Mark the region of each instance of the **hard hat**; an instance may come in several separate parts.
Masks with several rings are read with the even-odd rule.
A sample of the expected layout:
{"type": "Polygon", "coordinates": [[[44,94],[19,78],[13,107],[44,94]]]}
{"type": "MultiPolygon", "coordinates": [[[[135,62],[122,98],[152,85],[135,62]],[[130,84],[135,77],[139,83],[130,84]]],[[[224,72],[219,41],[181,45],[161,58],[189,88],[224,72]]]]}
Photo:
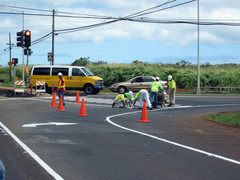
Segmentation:
{"type": "Polygon", "coordinates": [[[129,96],[132,97],[133,97],[133,92],[131,91],[129,91],[129,96]]]}
{"type": "Polygon", "coordinates": [[[160,80],[159,77],[154,78],[157,80],[155,81],[159,81],[160,80]]]}
{"type": "Polygon", "coordinates": [[[60,72],[59,71],[58,76],[62,76],[64,75],[60,72]]]}
{"type": "Polygon", "coordinates": [[[172,76],[170,74],[168,77],[169,82],[171,79],[172,81],[172,76]]]}

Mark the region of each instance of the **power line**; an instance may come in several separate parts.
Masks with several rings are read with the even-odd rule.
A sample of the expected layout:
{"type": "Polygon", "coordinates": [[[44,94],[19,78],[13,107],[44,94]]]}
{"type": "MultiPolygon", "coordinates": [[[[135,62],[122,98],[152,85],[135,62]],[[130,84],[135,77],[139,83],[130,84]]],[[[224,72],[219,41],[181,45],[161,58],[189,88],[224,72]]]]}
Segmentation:
{"type": "Polygon", "coordinates": [[[140,11],[136,13],[128,15],[128,16],[125,17],[128,18],[138,17],[139,15],[140,14],[148,11],[151,10],[161,7],[170,3],[177,1],[178,0],[168,0],[168,1],[162,4],[155,6],[151,8],[149,8],[145,10],[140,11]]]}
{"type": "MultiPolygon", "coordinates": [[[[197,20],[193,21],[195,20],[188,20],[190,21],[184,20],[161,20],[145,18],[131,19],[130,18],[125,20],[137,22],[150,23],[167,24],[189,24],[196,25],[198,24],[197,20]]],[[[240,26],[240,22],[236,23],[238,22],[219,22],[209,21],[211,22],[205,21],[200,21],[200,25],[211,26],[215,25],[230,26],[240,26]]]]}
{"type": "MultiPolygon", "coordinates": [[[[173,8],[184,5],[190,3],[194,2],[195,1],[197,0],[192,0],[190,1],[189,1],[181,3],[168,7],[156,10],[149,12],[147,12],[139,14],[136,16],[130,17],[133,18],[145,15],[150,14],[161,11],[173,8]]],[[[173,2],[177,0],[172,0],[174,1],[170,1],[169,3],[164,3],[162,6],[173,2]]],[[[161,7],[160,5],[159,7],[161,7]]]]}

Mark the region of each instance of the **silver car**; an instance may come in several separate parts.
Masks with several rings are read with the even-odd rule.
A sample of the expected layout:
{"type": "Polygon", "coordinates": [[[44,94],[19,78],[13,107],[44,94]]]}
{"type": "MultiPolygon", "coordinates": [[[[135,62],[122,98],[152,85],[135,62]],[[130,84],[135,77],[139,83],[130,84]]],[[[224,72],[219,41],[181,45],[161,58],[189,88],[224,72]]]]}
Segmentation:
{"type": "MultiPolygon", "coordinates": [[[[139,77],[135,77],[125,82],[116,83],[111,85],[109,88],[111,91],[120,93],[121,94],[122,94],[128,91],[138,92],[139,91],[142,89],[145,89],[149,91],[150,93],[151,87],[151,83],[156,79],[152,76],[137,76],[139,77]]],[[[165,89],[167,88],[166,81],[161,81],[160,79],[160,83],[163,87],[165,89]]]]}

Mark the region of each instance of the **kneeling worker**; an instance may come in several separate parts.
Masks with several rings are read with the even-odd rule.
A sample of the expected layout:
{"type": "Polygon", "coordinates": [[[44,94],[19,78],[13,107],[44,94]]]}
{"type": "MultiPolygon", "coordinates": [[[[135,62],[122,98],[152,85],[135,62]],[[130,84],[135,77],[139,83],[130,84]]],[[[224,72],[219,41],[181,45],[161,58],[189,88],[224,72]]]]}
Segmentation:
{"type": "Polygon", "coordinates": [[[141,105],[142,108],[143,106],[143,101],[145,100],[147,104],[147,106],[151,111],[152,109],[152,107],[149,99],[149,95],[147,90],[146,89],[142,89],[136,94],[133,106],[135,106],[136,101],[139,100],[139,101],[141,105]]]}
{"type": "Polygon", "coordinates": [[[129,106],[131,107],[133,103],[133,92],[131,91],[127,92],[129,93],[121,94],[117,95],[115,99],[114,100],[113,105],[112,103],[112,107],[113,109],[116,103],[117,102],[122,101],[123,105],[123,107],[128,107],[128,102],[126,101],[130,100],[130,104],[129,106]]]}

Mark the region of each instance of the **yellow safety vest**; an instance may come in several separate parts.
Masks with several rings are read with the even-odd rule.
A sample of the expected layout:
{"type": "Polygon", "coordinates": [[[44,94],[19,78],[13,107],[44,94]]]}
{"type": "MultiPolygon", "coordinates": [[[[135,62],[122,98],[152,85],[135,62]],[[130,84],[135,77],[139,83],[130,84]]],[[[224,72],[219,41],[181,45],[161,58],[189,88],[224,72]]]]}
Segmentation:
{"type": "Polygon", "coordinates": [[[172,89],[175,89],[176,92],[176,84],[174,80],[168,82],[169,90],[170,91],[172,91],[172,89]]]}
{"type": "Polygon", "coordinates": [[[159,82],[158,81],[154,81],[153,83],[152,81],[151,87],[151,91],[154,92],[158,92],[159,87],[160,88],[163,89],[163,88],[159,82]]]}
{"type": "Polygon", "coordinates": [[[65,91],[65,81],[63,77],[61,81],[61,78],[58,83],[58,87],[57,90],[60,91],[65,91]]]}

